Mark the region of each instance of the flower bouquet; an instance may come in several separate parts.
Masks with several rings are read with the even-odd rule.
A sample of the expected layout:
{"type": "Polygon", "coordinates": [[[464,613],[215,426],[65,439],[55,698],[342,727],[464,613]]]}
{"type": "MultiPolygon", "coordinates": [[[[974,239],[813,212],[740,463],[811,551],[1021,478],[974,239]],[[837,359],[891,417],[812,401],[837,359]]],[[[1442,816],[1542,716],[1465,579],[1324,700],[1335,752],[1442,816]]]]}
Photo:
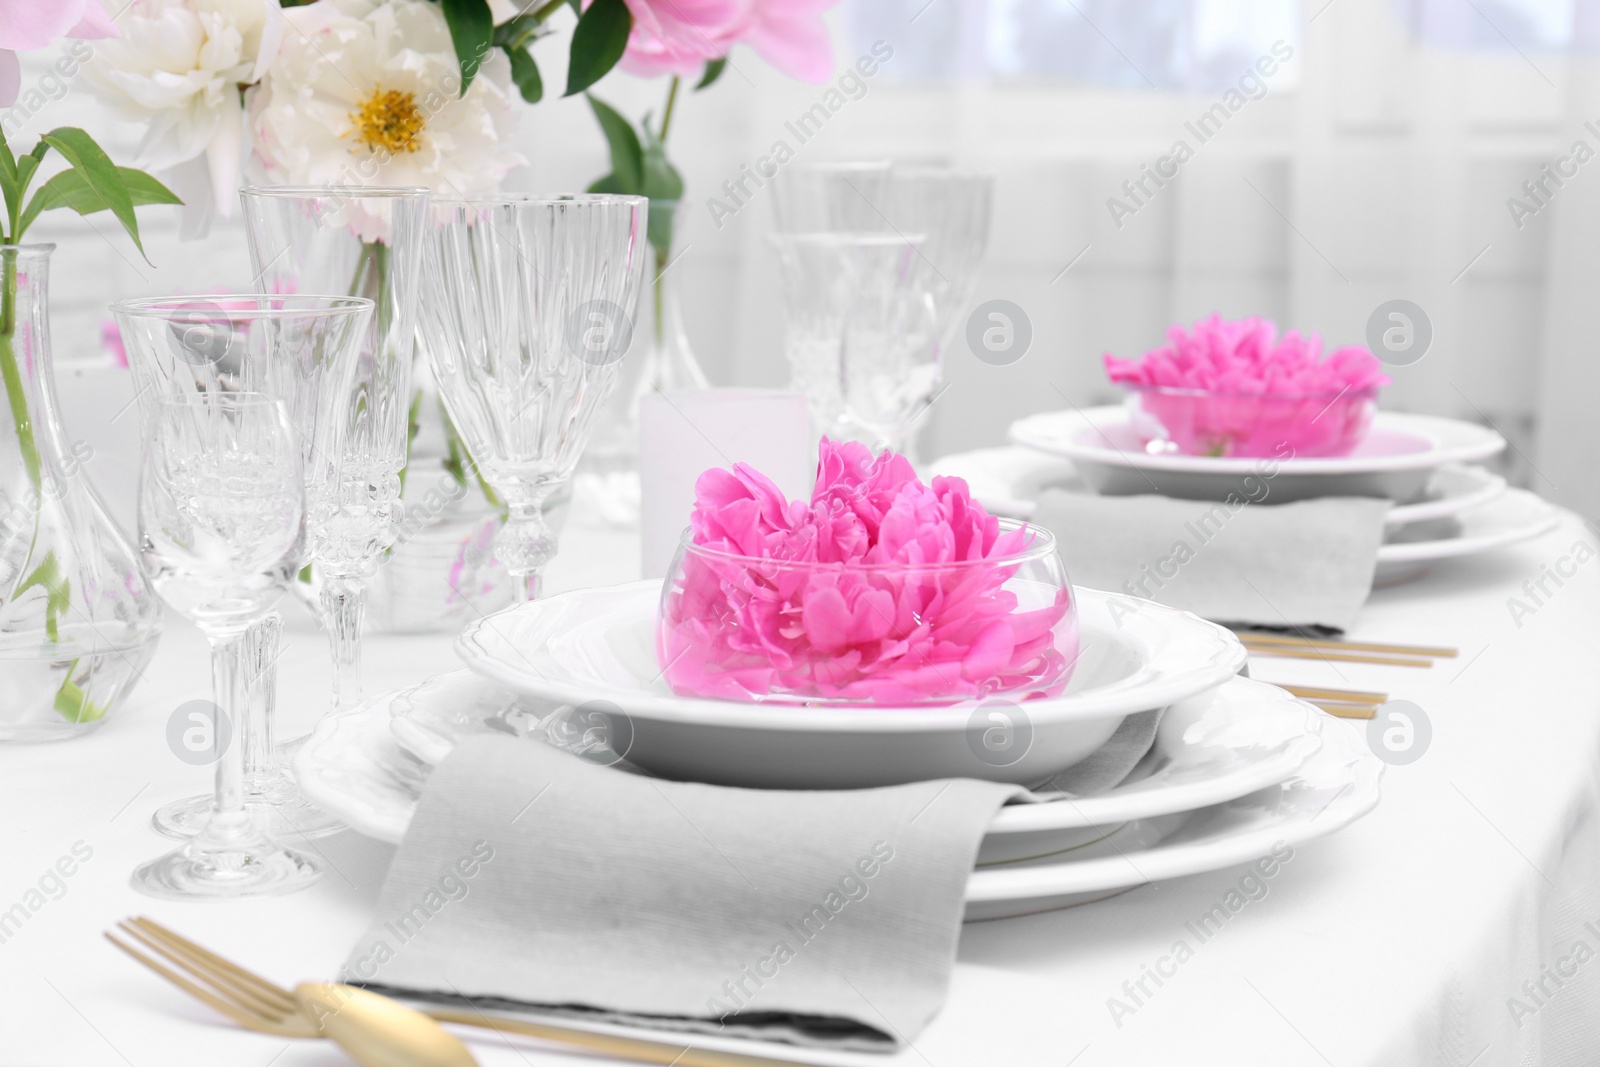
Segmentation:
{"type": "Polygon", "coordinates": [[[1077,657],[1077,619],[1072,592],[1050,533],[1038,527],[995,519],[973,500],[962,479],[938,477],[923,485],[903,456],[823,439],[816,485],[809,501],[788,501],[768,478],[744,465],[706,471],[698,481],[692,522],[662,590],[656,648],[668,682],[678,694],[734,700],[889,705],[949,704],[1000,693],[1015,699],[1056,695],[1066,686],[1077,657]]]}
{"type": "Polygon", "coordinates": [[[1299,457],[1347,456],[1369,432],[1380,388],[1391,383],[1377,359],[1363,346],[1342,346],[1323,359],[1321,337],[1290,330],[1280,338],[1272,321],[1254,317],[1226,322],[1215,314],[1187,329],[1176,325],[1168,330],[1169,343],[1135,361],[1105,354],[1108,377],[1128,390],[1133,423],[1148,451],[1219,457],[1263,457],[1283,454],[1286,448],[1299,457]]]}

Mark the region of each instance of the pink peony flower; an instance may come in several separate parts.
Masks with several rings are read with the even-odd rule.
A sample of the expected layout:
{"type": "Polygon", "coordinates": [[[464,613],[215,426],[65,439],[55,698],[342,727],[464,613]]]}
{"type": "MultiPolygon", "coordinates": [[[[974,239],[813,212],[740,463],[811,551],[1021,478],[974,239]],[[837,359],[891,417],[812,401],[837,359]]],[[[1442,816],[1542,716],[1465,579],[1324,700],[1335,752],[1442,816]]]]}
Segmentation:
{"type": "Polygon", "coordinates": [[[735,44],[748,43],[766,61],[787,75],[817,84],[827,80],[833,69],[831,42],[821,15],[838,0],[626,0],[635,23],[621,65],[628,72],[647,78],[669,73],[684,76],[696,76],[708,62],[726,56],[735,44]]]}
{"type": "Polygon", "coordinates": [[[774,695],[896,705],[949,702],[1012,691],[1020,698],[1059,692],[1070,675],[1078,644],[1070,594],[1052,547],[1040,554],[1040,533],[1026,526],[1007,530],[972,499],[964,480],[935,477],[931,486],[920,483],[906,458],[889,452],[876,457],[862,444],[824,441],[811,501],[788,501],[768,478],[745,465],[706,471],[698,481],[689,544],[663,597],[657,647],[668,683],[679,693],[747,701],[774,695]],[[1043,554],[1050,583],[1031,570],[1018,588],[1006,583],[1043,554]]]}
{"type": "Polygon", "coordinates": [[[118,36],[117,28],[98,0],[0,0],[0,107],[10,107],[15,101],[20,89],[20,66],[16,53],[43,49],[62,37],[80,39],[100,39],[118,36]]]}
{"type": "Polygon", "coordinates": [[[1251,395],[1269,394],[1335,394],[1342,390],[1369,391],[1391,383],[1376,357],[1363,346],[1346,346],[1335,350],[1326,360],[1321,359],[1321,338],[1314,333],[1307,337],[1292,329],[1278,339],[1276,327],[1270,320],[1254,317],[1228,322],[1215,313],[1187,330],[1177,324],[1168,329],[1169,344],[1152,350],[1136,361],[1105,354],[1104,361],[1110,380],[1122,384],[1195,389],[1209,392],[1251,395]]]}
{"type": "Polygon", "coordinates": [[[1377,390],[1390,383],[1375,355],[1362,346],[1343,346],[1323,359],[1321,337],[1291,330],[1279,338],[1274,323],[1257,317],[1226,322],[1215,314],[1186,330],[1178,325],[1168,329],[1169,344],[1149,351],[1137,361],[1104,354],[1109,379],[1130,389],[1135,399],[1135,425],[1152,450],[1173,449],[1187,454],[1246,457],[1297,455],[1302,457],[1346,455],[1365,437],[1375,411],[1377,390]]]}

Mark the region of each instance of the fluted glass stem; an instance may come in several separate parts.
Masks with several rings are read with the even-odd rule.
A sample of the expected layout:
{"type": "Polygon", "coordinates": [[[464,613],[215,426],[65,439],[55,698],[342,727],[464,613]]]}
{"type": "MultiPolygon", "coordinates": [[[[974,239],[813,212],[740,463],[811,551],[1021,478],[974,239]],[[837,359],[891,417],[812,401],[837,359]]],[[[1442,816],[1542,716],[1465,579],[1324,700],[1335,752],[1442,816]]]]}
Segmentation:
{"type": "Polygon", "coordinates": [[[248,714],[247,725],[243,733],[246,789],[247,793],[259,793],[278,777],[280,769],[275,746],[276,724],[276,663],[281,645],[282,617],[275,612],[256,622],[245,634],[247,679],[245,685],[248,714]]]}
{"type": "Polygon", "coordinates": [[[343,710],[359,704],[362,699],[360,671],[361,633],[365,608],[366,592],[365,583],[355,578],[331,576],[324,581],[321,591],[324,624],[327,630],[334,666],[333,708],[343,710]]]}
{"type": "Polygon", "coordinates": [[[209,631],[206,635],[211,649],[214,713],[212,728],[213,744],[225,744],[216,761],[214,793],[211,816],[193,844],[196,853],[211,854],[218,865],[227,870],[230,858],[241,862],[246,856],[238,851],[240,843],[254,837],[254,830],[243,803],[243,779],[246,749],[248,698],[247,630],[209,631]]]}

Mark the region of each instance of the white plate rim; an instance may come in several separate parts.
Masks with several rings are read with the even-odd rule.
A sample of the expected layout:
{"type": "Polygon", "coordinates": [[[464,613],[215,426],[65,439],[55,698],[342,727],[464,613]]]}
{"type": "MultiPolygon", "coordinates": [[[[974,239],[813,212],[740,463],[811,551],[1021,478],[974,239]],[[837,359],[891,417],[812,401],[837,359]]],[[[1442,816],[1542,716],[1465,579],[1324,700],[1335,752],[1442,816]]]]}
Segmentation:
{"type": "Polygon", "coordinates": [[[1020,833],[1099,826],[1195,810],[1237,798],[1286,780],[1320,750],[1323,713],[1275,685],[1240,676],[1225,682],[1219,689],[1252,692],[1286,714],[1298,714],[1312,727],[1282,751],[1238,771],[1209,780],[1149,791],[1057,801],[1002,806],[990,826],[989,833],[1020,833]]]}
{"type": "Polygon", "coordinates": [[[1393,543],[1381,545],[1377,555],[1378,563],[1427,562],[1487,552],[1541,536],[1560,525],[1560,511],[1528,490],[1507,489],[1488,502],[1459,515],[1463,517],[1493,509],[1526,511],[1530,516],[1525,523],[1476,536],[1464,535],[1436,540],[1393,543]]]}
{"type": "MultiPolygon", "coordinates": [[[[975,870],[967,882],[966,900],[968,904],[1045,898],[1130,887],[1226,868],[1262,857],[1279,843],[1295,847],[1332,833],[1371,811],[1379,802],[1384,764],[1363,745],[1354,730],[1337,722],[1324,723],[1324,749],[1307,762],[1347,758],[1348,786],[1315,815],[1274,822],[1245,831],[1221,834],[1214,838],[1168,844],[1164,841],[1132,854],[1027,866],[1002,865],[975,870]]],[[[1280,784],[1283,789],[1292,788],[1296,776],[1280,784]]]]}
{"type": "MultiPolygon", "coordinates": [[[[651,587],[659,600],[660,580],[647,580],[621,586],[573,591],[511,607],[467,624],[455,644],[457,655],[469,669],[514,691],[567,704],[603,700],[615,703],[631,716],[687,725],[784,731],[905,732],[940,732],[967,728],[974,702],[931,708],[814,707],[786,704],[759,704],[685,697],[588,683],[579,684],[536,676],[525,656],[523,665],[508,663],[483,645],[482,635],[516,613],[531,614],[560,599],[651,587]]],[[[1180,628],[1193,637],[1195,663],[1181,671],[1150,664],[1153,676],[1133,684],[1025,702],[1030,719],[1037,725],[1080,721],[1156,708],[1213,687],[1236,675],[1246,660],[1245,650],[1231,631],[1187,612],[1117,593],[1073,587],[1081,602],[1124,602],[1130,610],[1118,624],[1164,626],[1170,631],[1180,628]]]]}
{"type": "MultiPolygon", "coordinates": [[[[1325,475],[1428,469],[1452,462],[1470,462],[1490,457],[1506,447],[1506,440],[1496,431],[1459,420],[1407,413],[1379,411],[1374,418],[1374,426],[1422,437],[1431,443],[1429,448],[1396,456],[1292,458],[1277,461],[1279,474],[1325,475]]],[[[1038,427],[1069,420],[1077,424],[1071,430],[1127,424],[1128,410],[1119,404],[1091,408],[1049,411],[1025,417],[1010,424],[1009,440],[1044,453],[1109,466],[1193,474],[1245,474],[1255,472],[1264,459],[1244,457],[1211,457],[1126,452],[1107,443],[1105,447],[1080,443],[1064,433],[1041,435],[1038,427]]]]}
{"type": "MultiPolygon", "coordinates": [[[[1467,491],[1451,496],[1415,503],[1393,505],[1385,518],[1385,526],[1397,526],[1448,517],[1475,508],[1502,495],[1508,488],[1505,478],[1482,467],[1466,463],[1450,462],[1439,466],[1433,476],[1466,477],[1476,483],[1467,491]]],[[[1005,478],[991,476],[985,471],[982,482],[973,487],[974,497],[992,513],[1007,518],[1032,520],[1038,500],[1016,493],[1014,485],[1001,485],[1005,478]]],[[[945,456],[928,464],[928,476],[954,476],[970,482],[978,475],[969,467],[963,471],[963,465],[971,463],[1004,463],[1007,451],[1038,452],[1020,445],[1012,445],[969,450],[945,456]]],[[[1046,461],[1069,465],[1071,461],[1061,457],[1049,457],[1046,461]]]]}

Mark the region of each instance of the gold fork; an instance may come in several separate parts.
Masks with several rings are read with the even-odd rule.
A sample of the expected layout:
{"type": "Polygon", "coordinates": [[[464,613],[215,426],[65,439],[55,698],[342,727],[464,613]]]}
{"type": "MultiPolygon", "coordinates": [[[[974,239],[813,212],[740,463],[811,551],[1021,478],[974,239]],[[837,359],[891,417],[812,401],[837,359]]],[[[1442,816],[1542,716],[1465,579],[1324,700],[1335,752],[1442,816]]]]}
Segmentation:
{"type": "MultiPolygon", "coordinates": [[[[348,1003],[380,1001],[398,1008],[398,1004],[361,989],[345,986],[308,984],[299,989],[318,989],[309,1015],[301,1011],[293,993],[237,965],[149,919],[140,917],[121,921],[119,931],[188,973],[187,977],[106,931],[107,939],[148,968],[244,1028],[295,1038],[333,1037],[328,1023],[338,1018],[340,1009],[348,1003]]],[[[433,1020],[535,1037],[630,1061],[684,1067],[809,1067],[794,1061],[717,1051],[672,1043],[591,1032],[585,1030],[460,1010],[434,1009],[419,1013],[433,1020]]]]}

